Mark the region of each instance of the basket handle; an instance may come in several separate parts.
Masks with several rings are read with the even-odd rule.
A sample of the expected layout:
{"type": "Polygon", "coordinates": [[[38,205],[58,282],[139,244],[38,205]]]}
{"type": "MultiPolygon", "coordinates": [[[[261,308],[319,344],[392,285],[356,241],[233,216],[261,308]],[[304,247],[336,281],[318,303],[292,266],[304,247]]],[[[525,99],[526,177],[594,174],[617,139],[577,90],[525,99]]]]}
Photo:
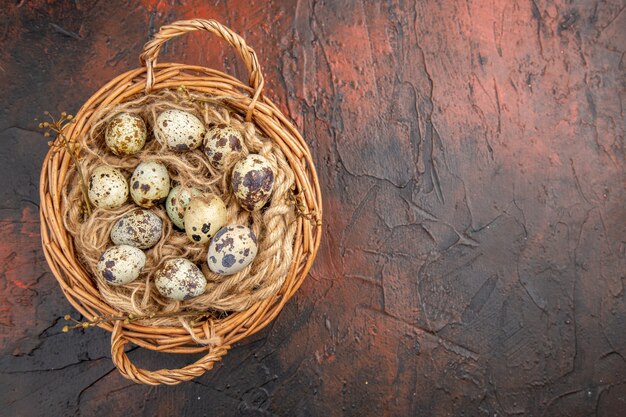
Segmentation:
{"type": "Polygon", "coordinates": [[[179,369],[162,369],[154,371],[138,368],[133,364],[123,349],[128,342],[123,336],[122,331],[122,323],[118,321],[114,325],[112,333],[112,344],[111,351],[113,363],[124,377],[140,384],[155,385],[165,384],[170,385],[175,385],[184,381],[188,381],[200,376],[210,369],[227,353],[229,346],[211,347],[207,355],[204,356],[194,363],[179,369]]]}
{"type": "Polygon", "coordinates": [[[146,80],[146,93],[150,91],[154,84],[154,69],[161,48],[166,41],[192,31],[203,30],[215,34],[230,44],[237,52],[245,64],[249,74],[249,85],[254,91],[252,99],[248,107],[246,115],[246,121],[250,121],[256,103],[261,93],[264,84],[264,80],[258,60],[255,52],[252,48],[248,46],[243,38],[228,28],[216,21],[211,19],[195,19],[179,21],[161,27],[158,33],[154,35],[153,39],[146,43],[140,56],[140,60],[141,64],[146,66],[147,71],[146,80]]]}

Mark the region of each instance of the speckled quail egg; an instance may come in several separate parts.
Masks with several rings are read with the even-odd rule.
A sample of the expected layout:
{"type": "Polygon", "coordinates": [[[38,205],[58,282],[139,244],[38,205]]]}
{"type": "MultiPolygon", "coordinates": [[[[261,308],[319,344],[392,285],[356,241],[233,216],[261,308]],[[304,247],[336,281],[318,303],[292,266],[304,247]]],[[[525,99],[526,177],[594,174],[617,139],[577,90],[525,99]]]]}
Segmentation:
{"type": "Polygon", "coordinates": [[[105,141],[107,146],[114,154],[119,156],[124,155],[131,155],[140,151],[143,147],[146,141],[147,132],[145,123],[141,117],[137,115],[128,113],[120,113],[109,122],[105,134],[105,141]]]}
{"type": "Polygon", "coordinates": [[[208,130],[204,138],[204,151],[209,161],[214,168],[218,169],[222,169],[225,158],[231,154],[241,155],[243,148],[243,138],[240,131],[232,127],[225,124],[219,124],[208,130]]]}
{"type": "Polygon", "coordinates": [[[230,225],[221,228],[214,237],[209,245],[207,259],[208,267],[215,273],[222,275],[229,275],[234,274],[242,270],[252,262],[256,256],[258,249],[256,236],[252,230],[247,227],[239,225],[230,225]]]}
{"type": "Polygon", "coordinates": [[[184,222],[184,215],[187,207],[192,198],[198,196],[202,195],[201,191],[192,187],[185,187],[178,185],[172,189],[169,194],[166,201],[166,210],[169,217],[174,224],[179,228],[183,230],[185,229],[184,222]]]}
{"type": "Polygon", "coordinates": [[[214,194],[209,193],[201,196],[193,197],[188,205],[184,215],[184,224],[186,233],[190,240],[196,243],[206,243],[222,226],[226,224],[227,216],[227,210],[225,205],[221,198],[214,194]]]}
{"type": "Polygon", "coordinates": [[[162,296],[171,299],[181,301],[196,297],[204,293],[207,283],[206,279],[199,268],[193,263],[187,259],[183,258],[174,258],[166,261],[162,267],[155,273],[155,284],[157,289],[162,296]]]}
{"type": "Polygon", "coordinates": [[[133,246],[125,245],[109,247],[101,256],[97,265],[97,270],[100,276],[110,285],[122,285],[127,284],[137,279],[141,271],[145,264],[146,257],[143,251],[133,246]]]}
{"type": "Polygon", "coordinates": [[[202,143],[205,132],[205,128],[203,123],[199,118],[192,114],[184,111],[171,109],[164,111],[158,115],[156,122],[156,128],[155,132],[157,137],[161,142],[166,144],[170,149],[181,152],[197,148],[202,143]]]}
{"type": "Polygon", "coordinates": [[[105,165],[100,165],[93,170],[89,179],[88,192],[89,199],[96,207],[106,209],[113,209],[122,206],[127,200],[129,188],[127,181],[123,174],[118,169],[105,165]]]}
{"type": "Polygon", "coordinates": [[[245,158],[237,162],[233,169],[231,180],[231,185],[236,198],[242,207],[249,211],[257,210],[263,207],[270,197],[273,188],[274,180],[274,174],[268,160],[263,156],[256,154],[250,154],[245,158]]]}
{"type": "Polygon", "coordinates": [[[143,249],[147,249],[155,245],[161,239],[163,226],[162,221],[156,214],[148,210],[137,209],[126,214],[115,222],[111,230],[110,236],[113,243],[117,245],[128,245],[143,249]]]}
{"type": "Polygon", "coordinates": [[[163,164],[153,161],[147,161],[139,164],[134,171],[130,183],[131,184],[130,191],[131,196],[135,203],[144,208],[149,208],[165,201],[170,189],[170,179],[167,169],[163,164]]]}

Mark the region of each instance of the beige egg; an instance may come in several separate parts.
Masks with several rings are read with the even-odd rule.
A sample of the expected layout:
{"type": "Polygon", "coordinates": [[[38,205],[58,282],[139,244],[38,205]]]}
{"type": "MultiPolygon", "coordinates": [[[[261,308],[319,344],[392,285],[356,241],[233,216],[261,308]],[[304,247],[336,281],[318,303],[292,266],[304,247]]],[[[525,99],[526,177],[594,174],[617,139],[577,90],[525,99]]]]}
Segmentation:
{"type": "Polygon", "coordinates": [[[195,243],[207,243],[215,233],[226,223],[227,217],[227,210],[225,205],[221,198],[214,194],[209,193],[204,195],[192,198],[188,205],[184,215],[184,221],[185,231],[190,240],[195,243]]]}
{"type": "Polygon", "coordinates": [[[207,131],[204,140],[204,151],[209,161],[214,168],[222,170],[224,162],[229,155],[233,154],[241,156],[243,152],[243,137],[240,131],[232,127],[225,124],[218,124],[207,131]]]}
{"type": "Polygon", "coordinates": [[[263,207],[270,198],[274,183],[274,174],[268,160],[263,156],[256,154],[249,154],[247,157],[241,160],[234,166],[231,178],[231,186],[236,198],[242,207],[249,211],[257,210],[263,207]]]}
{"type": "Polygon", "coordinates": [[[229,275],[234,274],[240,271],[250,264],[256,257],[258,249],[256,236],[252,230],[247,227],[239,225],[231,225],[221,228],[211,241],[208,248],[207,261],[210,270],[221,275],[229,275]]]}
{"type": "Polygon", "coordinates": [[[143,251],[133,246],[123,245],[109,247],[101,256],[97,265],[97,270],[100,276],[110,285],[124,285],[129,283],[138,278],[145,263],[146,257],[143,251]]]}
{"type": "Polygon", "coordinates": [[[88,190],[88,195],[89,199],[96,207],[106,209],[112,209],[120,207],[127,201],[129,189],[127,181],[123,174],[118,169],[105,165],[100,165],[93,170],[89,179],[88,190]]]}
{"type": "Polygon", "coordinates": [[[131,186],[129,191],[134,202],[141,207],[148,208],[152,207],[165,201],[170,191],[170,179],[166,166],[160,163],[155,161],[147,161],[139,164],[134,171],[130,181],[131,186]]]}
{"type": "Polygon", "coordinates": [[[120,113],[109,122],[105,134],[105,141],[107,146],[114,154],[119,156],[135,154],[141,150],[146,142],[147,132],[146,126],[144,120],[138,115],[127,113],[120,113]]]}
{"type": "Polygon", "coordinates": [[[194,149],[201,145],[205,132],[205,128],[203,122],[193,114],[184,111],[172,109],[164,111],[159,114],[156,121],[155,132],[157,138],[160,142],[165,144],[171,149],[180,152],[182,152],[194,149]]]}
{"type": "Polygon", "coordinates": [[[117,245],[129,245],[143,249],[147,249],[157,244],[161,238],[163,229],[162,221],[153,211],[139,209],[129,212],[115,222],[111,230],[110,236],[113,243],[117,245]]]}
{"type": "Polygon", "coordinates": [[[202,195],[202,192],[195,188],[191,187],[183,187],[178,185],[172,189],[169,194],[166,201],[166,211],[170,219],[177,227],[183,230],[185,229],[184,222],[184,215],[187,207],[192,198],[198,196],[202,195]]]}
{"type": "Polygon", "coordinates": [[[167,298],[179,301],[187,300],[200,295],[204,293],[207,285],[206,279],[199,268],[192,262],[184,258],[174,258],[166,261],[162,267],[155,273],[155,285],[160,294],[167,298]]]}

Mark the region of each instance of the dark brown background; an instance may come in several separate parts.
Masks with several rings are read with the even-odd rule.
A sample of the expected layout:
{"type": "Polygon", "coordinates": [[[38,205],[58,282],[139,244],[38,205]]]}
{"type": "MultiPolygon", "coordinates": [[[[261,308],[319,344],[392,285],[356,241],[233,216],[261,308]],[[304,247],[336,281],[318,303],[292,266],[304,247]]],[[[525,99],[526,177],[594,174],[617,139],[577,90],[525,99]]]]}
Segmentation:
{"type": "MultiPolygon", "coordinates": [[[[624,180],[626,5],[623,0],[599,1],[343,1],[303,0],[222,2],[145,0],[141,1],[1,1],[0,28],[0,415],[159,415],[255,415],[324,416],[328,415],[619,416],[626,411],[626,222],[624,180]],[[258,52],[267,80],[267,93],[301,129],[315,156],[325,200],[324,238],[317,262],[301,290],[270,327],[237,346],[213,372],[179,387],[137,387],[118,375],[109,358],[109,334],[99,329],[62,334],[63,315],[72,311],[47,268],[40,246],[38,212],[38,171],[47,147],[32,119],[46,110],[75,112],[98,87],[119,73],[136,67],[141,47],[161,24],[192,16],[216,18],[243,35],[258,52]]],[[[171,43],[164,52],[167,59],[216,67],[246,78],[241,65],[225,45],[206,35],[194,35],[171,43]]],[[[135,348],[130,354],[133,361],[150,368],[183,366],[194,358],[160,355],[135,348]]]]}

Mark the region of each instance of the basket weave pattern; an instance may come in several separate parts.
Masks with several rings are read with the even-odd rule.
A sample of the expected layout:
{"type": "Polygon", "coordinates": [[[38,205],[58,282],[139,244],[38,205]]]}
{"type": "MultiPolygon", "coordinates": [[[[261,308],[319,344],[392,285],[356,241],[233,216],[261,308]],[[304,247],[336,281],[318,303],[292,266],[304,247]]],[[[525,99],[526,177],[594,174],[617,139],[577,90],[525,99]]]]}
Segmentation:
{"type": "MultiPolygon", "coordinates": [[[[295,175],[296,195],[302,216],[298,217],[293,249],[293,259],[283,286],[275,295],[256,303],[246,310],[233,313],[221,319],[206,320],[197,324],[191,329],[196,339],[221,340],[217,345],[200,346],[183,326],[157,326],[146,323],[102,322],[98,326],[112,332],[112,360],[123,376],[140,383],[155,385],[162,384],[175,384],[195,378],[209,370],[228,350],[232,344],[262,329],[274,319],[302,283],[310,268],[317,252],[321,236],[322,205],[318,179],[309,149],[300,134],[273,103],[262,94],[264,82],[256,54],[241,37],[214,20],[196,20],[181,21],[162,27],[152,40],[145,45],[140,61],[146,66],[124,73],[112,80],[93,95],[78,112],[73,123],[67,126],[64,134],[69,140],[87,137],[99,109],[133,100],[143,94],[178,88],[183,85],[189,91],[222,98],[222,104],[252,123],[282,151],[295,175]],[[232,46],[244,62],[249,73],[249,86],[219,71],[203,67],[172,63],[157,64],[158,52],[167,40],[195,30],[204,30],[220,37],[232,46]],[[179,369],[163,369],[152,371],[138,368],[132,364],[123,350],[128,342],[148,349],[172,353],[207,353],[194,363],[179,369]]],[[[73,173],[72,159],[68,152],[62,149],[56,152],[49,152],[44,161],[40,181],[42,242],[46,258],[66,297],[79,312],[89,319],[99,316],[113,316],[120,313],[102,299],[95,280],[77,258],[72,237],[64,227],[63,214],[66,210],[62,196],[73,173]]]]}

